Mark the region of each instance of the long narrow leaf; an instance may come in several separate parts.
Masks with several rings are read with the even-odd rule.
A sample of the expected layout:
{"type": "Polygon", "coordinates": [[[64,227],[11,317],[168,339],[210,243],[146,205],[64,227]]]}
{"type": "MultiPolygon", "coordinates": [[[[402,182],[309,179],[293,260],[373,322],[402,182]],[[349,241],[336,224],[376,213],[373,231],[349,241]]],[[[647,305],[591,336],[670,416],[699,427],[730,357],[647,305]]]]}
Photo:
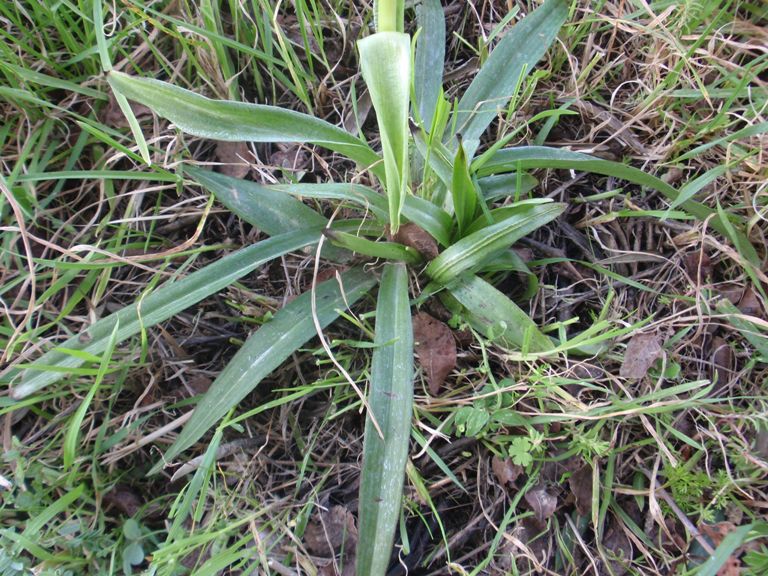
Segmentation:
{"type": "Polygon", "coordinates": [[[467,143],[467,155],[471,158],[481,135],[495,117],[498,110],[505,107],[522,75],[529,73],[551,45],[567,17],[569,4],[568,0],[546,0],[548,1],[514,26],[498,44],[459,102],[455,124],[457,132],[461,133],[467,143]]]}
{"type": "Polygon", "coordinates": [[[116,340],[121,342],[137,334],[142,330],[172,317],[188,307],[213,294],[267,262],[284,254],[318,242],[321,235],[320,229],[305,229],[274,237],[240,250],[182,279],[161,287],[146,297],[96,322],[84,332],[65,341],[57,348],[52,349],[23,370],[14,369],[3,375],[2,381],[13,384],[11,398],[21,399],[59,380],[84,363],[83,356],[70,353],[64,350],[82,351],[94,355],[102,354],[107,348],[114,326],[119,322],[116,340]]]}
{"type": "Polygon", "coordinates": [[[449,286],[449,292],[465,309],[463,317],[472,327],[497,344],[505,348],[521,349],[526,348],[528,352],[545,352],[553,349],[554,345],[547,336],[542,333],[530,317],[511,300],[491,285],[475,275],[464,275],[449,286]]]}
{"type": "Polygon", "coordinates": [[[381,139],[385,173],[385,185],[389,206],[390,224],[393,234],[398,231],[408,183],[408,121],[411,75],[410,36],[401,32],[379,32],[357,42],[360,55],[360,69],[369,91],[376,114],[381,139]]]}
{"type": "Polygon", "coordinates": [[[469,225],[474,219],[477,211],[478,203],[477,191],[471,177],[463,143],[460,140],[458,148],[454,161],[451,188],[454,210],[458,226],[459,236],[463,236],[465,231],[469,225]]]}
{"type": "MultiPolygon", "coordinates": [[[[287,358],[316,334],[311,308],[311,292],[307,291],[278,312],[273,318],[250,337],[217,378],[195,409],[194,414],[164,457],[164,462],[169,462],[198,440],[287,358]]],[[[323,328],[337,318],[340,310],[353,303],[375,284],[376,277],[358,268],[345,272],[341,276],[344,293],[340,291],[338,282],[333,278],[317,286],[316,294],[318,323],[323,328]]]]}
{"type": "MultiPolygon", "coordinates": [[[[528,147],[508,148],[501,150],[482,167],[478,171],[478,175],[483,176],[519,169],[548,168],[570,169],[612,176],[660,191],[672,202],[677,201],[680,192],[662,180],[643,171],[620,163],[601,159],[585,154],[562,149],[540,146],[530,146],[528,147]]],[[[693,200],[685,200],[681,205],[687,212],[702,220],[707,220],[714,214],[709,221],[711,226],[725,236],[729,233],[715,210],[693,200]]],[[[749,258],[751,262],[756,257],[752,248],[749,258]]]]}
{"type": "Polygon", "coordinates": [[[372,170],[376,173],[378,169],[374,166],[380,159],[366,143],[340,128],[312,116],[294,111],[271,106],[229,101],[216,101],[156,79],[134,77],[112,70],[107,78],[114,91],[130,99],[145,105],[161,116],[169,120],[182,130],[191,134],[212,139],[228,141],[280,142],[314,143],[344,155],[364,166],[373,166],[372,170]]]}
{"type": "Polygon", "coordinates": [[[387,264],[383,273],[377,306],[375,342],[377,346],[373,354],[369,403],[372,412],[383,433],[383,439],[379,437],[370,417],[366,418],[363,464],[359,502],[359,538],[357,552],[357,576],[382,576],[386,574],[390,559],[395,529],[399,518],[412,416],[413,376],[413,337],[408,292],[408,275],[404,264],[387,264]]]}
{"type": "Polygon", "coordinates": [[[509,246],[517,240],[549,222],[561,214],[566,205],[556,203],[526,204],[519,206],[517,215],[508,215],[505,220],[482,229],[467,236],[445,250],[427,266],[426,273],[439,284],[445,285],[464,272],[473,270],[485,263],[492,254],[509,246]]]}
{"type": "MultiPolygon", "coordinates": [[[[295,198],[278,191],[271,187],[231,177],[196,167],[186,167],[184,173],[210,191],[231,211],[247,222],[272,236],[278,235],[301,229],[312,228],[320,229],[328,225],[328,220],[295,198]]],[[[350,253],[328,245],[323,251],[323,257],[336,261],[345,261],[350,253]]]]}
{"type": "Polygon", "coordinates": [[[187,167],[184,171],[185,176],[189,176],[215,195],[226,207],[247,222],[257,227],[270,235],[278,235],[305,227],[322,228],[327,225],[327,219],[295,198],[254,182],[238,179],[196,167],[187,167]]]}
{"type": "MultiPolygon", "coordinates": [[[[295,184],[275,185],[270,188],[309,198],[319,198],[345,200],[353,202],[370,211],[385,222],[388,217],[388,208],[386,199],[372,189],[361,185],[341,183],[324,183],[320,184],[295,184]]],[[[410,221],[418,225],[430,234],[440,243],[446,246],[449,242],[452,223],[450,216],[446,211],[426,200],[410,194],[405,197],[402,214],[410,221]]]]}
{"type": "Polygon", "coordinates": [[[439,0],[423,0],[417,5],[416,12],[417,24],[420,30],[416,46],[414,77],[414,84],[415,104],[425,129],[429,132],[442,86],[442,81],[445,53],[445,19],[443,9],[439,0]]]}

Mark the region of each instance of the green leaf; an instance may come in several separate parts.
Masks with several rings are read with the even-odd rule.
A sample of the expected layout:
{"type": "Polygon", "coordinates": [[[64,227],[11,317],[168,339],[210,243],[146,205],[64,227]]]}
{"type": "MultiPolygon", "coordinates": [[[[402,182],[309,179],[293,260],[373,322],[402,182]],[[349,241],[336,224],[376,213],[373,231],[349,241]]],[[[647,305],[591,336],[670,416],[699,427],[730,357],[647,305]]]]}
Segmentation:
{"type": "MultiPolygon", "coordinates": [[[[271,236],[287,233],[296,230],[308,228],[322,229],[328,225],[328,220],[300,201],[270,186],[264,186],[254,182],[238,179],[196,167],[185,167],[184,174],[190,177],[216,196],[218,200],[239,217],[271,236]]],[[[329,247],[323,250],[323,257],[336,261],[344,261],[349,252],[329,247]]]]}
{"type": "Polygon", "coordinates": [[[354,252],[375,258],[381,258],[405,262],[412,265],[419,263],[422,259],[421,254],[415,249],[395,242],[373,241],[367,239],[356,235],[344,232],[332,230],[325,230],[324,233],[329,240],[339,247],[345,248],[354,252]]]}
{"type": "Polygon", "coordinates": [[[459,237],[463,236],[466,229],[474,219],[477,211],[478,204],[477,191],[470,175],[468,163],[463,144],[460,138],[459,141],[458,150],[454,160],[451,187],[454,209],[458,226],[459,237]]]}
{"type": "Polygon", "coordinates": [[[448,287],[449,294],[465,308],[463,319],[488,339],[505,348],[522,349],[531,352],[545,352],[553,349],[554,345],[550,339],[540,331],[532,319],[511,300],[487,282],[474,275],[463,275],[448,287]]]}
{"type": "Polygon", "coordinates": [[[184,175],[190,177],[211,192],[231,211],[247,222],[272,236],[307,227],[324,228],[327,224],[327,219],[293,197],[280,192],[270,187],[253,182],[235,178],[196,167],[185,167],[184,175]]]}
{"type": "Polygon", "coordinates": [[[383,434],[383,439],[379,436],[370,416],[366,417],[363,463],[359,502],[359,536],[357,558],[357,576],[382,576],[386,574],[391,554],[395,530],[400,513],[411,426],[413,387],[413,339],[408,290],[408,273],[404,264],[386,264],[382,278],[376,313],[375,349],[372,360],[369,402],[370,409],[383,434]]]}
{"type": "Polygon", "coordinates": [[[695,576],[716,576],[722,567],[736,550],[743,544],[754,524],[747,524],[737,527],[726,535],[718,546],[713,555],[708,558],[706,562],[701,565],[695,576]]]}
{"type": "Polygon", "coordinates": [[[768,131],[768,122],[760,122],[760,123],[749,126],[720,138],[714,140],[708,143],[698,146],[675,159],[673,162],[683,162],[696,156],[713,147],[731,142],[740,139],[762,134],[768,131]]]}
{"type": "Polygon", "coordinates": [[[443,9],[439,0],[423,0],[417,5],[416,12],[417,24],[420,30],[416,44],[414,74],[414,86],[415,104],[420,118],[426,131],[430,131],[440,92],[442,88],[442,79],[445,55],[445,19],[443,9]]]}
{"type": "MultiPolygon", "coordinates": [[[[675,202],[679,196],[679,192],[664,181],[641,170],[616,162],[604,160],[581,153],[549,147],[536,146],[509,148],[501,150],[482,167],[478,171],[479,177],[512,170],[537,168],[568,169],[589,172],[611,176],[657,190],[666,196],[670,202],[675,202]]],[[[701,220],[706,220],[715,215],[709,222],[712,227],[722,234],[727,235],[727,230],[714,210],[693,200],[685,200],[681,205],[686,211],[701,220]]]]}
{"type": "Polygon", "coordinates": [[[477,147],[469,142],[478,142],[481,135],[496,116],[498,110],[504,108],[521,78],[532,70],[552,43],[567,17],[569,4],[568,0],[549,0],[518,23],[507,33],[491,53],[488,59],[459,102],[455,120],[456,131],[463,136],[467,145],[467,154],[471,159],[477,147]]]}
{"type": "MultiPolygon", "coordinates": [[[[311,291],[307,291],[292,301],[250,337],[216,379],[195,409],[194,413],[175,442],[164,456],[164,462],[170,462],[199,439],[244,398],[266,377],[297,349],[316,334],[311,307],[311,291]]],[[[338,282],[334,279],[322,283],[316,288],[317,319],[320,326],[324,327],[337,318],[339,310],[356,301],[376,283],[374,276],[359,269],[353,269],[341,275],[344,294],[340,292],[338,282]]]]}
{"type": "Polygon", "coordinates": [[[427,266],[426,273],[438,284],[445,285],[464,272],[472,270],[482,265],[494,253],[508,247],[522,237],[551,221],[561,214],[565,208],[565,204],[553,203],[545,204],[524,204],[519,206],[515,215],[510,215],[503,221],[486,227],[465,237],[445,250],[427,266]]]}
{"type": "Polygon", "coordinates": [[[504,174],[493,175],[478,179],[478,184],[482,193],[484,198],[489,201],[505,197],[523,197],[538,185],[538,180],[529,174],[506,173],[504,174]]]}
{"type": "MultiPolygon", "coordinates": [[[[372,212],[385,223],[388,218],[388,211],[387,200],[380,194],[368,187],[360,185],[343,183],[323,183],[321,184],[297,184],[273,185],[268,188],[299,196],[309,198],[337,199],[353,202],[372,212]]],[[[450,242],[451,218],[446,211],[426,200],[410,194],[405,197],[402,215],[410,221],[418,225],[430,234],[442,245],[446,245],[450,242]]]]}
{"type": "MultiPolygon", "coordinates": [[[[134,77],[112,70],[107,79],[114,90],[128,98],[145,105],[161,116],[173,122],[179,129],[194,135],[224,141],[282,142],[313,143],[342,154],[363,166],[372,166],[381,160],[367,144],[344,130],[315,117],[291,110],[270,106],[230,101],[216,101],[156,79],[134,77]]],[[[377,172],[375,165],[371,171],[377,172]]]]}
{"type": "MultiPolygon", "coordinates": [[[[61,344],[62,349],[79,350],[98,355],[107,350],[111,334],[115,327],[119,323],[116,339],[121,342],[156,324],[172,317],[188,307],[217,292],[267,262],[284,254],[318,242],[321,235],[321,229],[306,229],[274,237],[235,252],[189,275],[183,279],[164,285],[140,300],[96,322],[82,333],[67,340],[61,344]]],[[[11,397],[17,400],[28,396],[66,376],[68,371],[83,365],[83,358],[54,349],[46,353],[23,370],[13,369],[3,376],[3,382],[13,383],[11,397]],[[56,370],[45,369],[52,365],[56,370]]]]}
{"type": "Polygon", "coordinates": [[[552,200],[545,198],[537,198],[539,199],[526,200],[513,204],[504,206],[490,210],[487,214],[483,214],[477,217],[465,230],[465,234],[471,234],[480,230],[491,224],[499,223],[511,217],[516,217],[519,211],[521,206],[525,205],[548,204],[552,200]]]}
{"type": "Polygon", "coordinates": [[[390,224],[393,235],[399,230],[400,219],[408,184],[408,121],[411,75],[410,36],[400,32],[380,32],[358,41],[358,47],[360,54],[360,69],[369,91],[376,114],[381,139],[385,173],[385,185],[389,206],[390,224]]]}

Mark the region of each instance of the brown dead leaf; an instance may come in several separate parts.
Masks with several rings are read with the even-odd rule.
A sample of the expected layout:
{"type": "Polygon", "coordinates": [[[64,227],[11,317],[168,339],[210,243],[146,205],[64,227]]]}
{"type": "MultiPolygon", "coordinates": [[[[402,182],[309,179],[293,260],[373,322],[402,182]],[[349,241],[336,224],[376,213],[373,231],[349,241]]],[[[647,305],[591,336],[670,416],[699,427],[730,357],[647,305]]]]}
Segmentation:
{"type": "Polygon", "coordinates": [[[590,516],[592,507],[592,485],[593,471],[591,465],[586,464],[571,475],[569,479],[569,487],[574,496],[577,511],[580,516],[590,516]]]}
{"type": "Polygon", "coordinates": [[[524,498],[538,520],[542,522],[553,515],[557,507],[557,500],[555,496],[548,491],[544,485],[540,484],[528,490],[524,496],[524,498]]]}
{"type": "Polygon", "coordinates": [[[533,517],[527,517],[518,523],[512,533],[513,541],[506,540],[504,545],[500,550],[505,557],[499,566],[505,573],[509,572],[513,560],[519,572],[528,572],[532,569],[536,569],[537,565],[541,566],[547,564],[550,548],[546,532],[546,524],[533,517]],[[535,558],[535,565],[531,560],[535,558]]]}
{"type": "Polygon", "coordinates": [[[659,356],[662,349],[658,337],[655,333],[641,333],[633,335],[628,344],[625,353],[624,360],[620,369],[620,376],[624,378],[630,378],[639,379],[644,377],[648,370],[659,356]]]}
{"type": "Polygon", "coordinates": [[[711,372],[710,376],[711,380],[717,382],[717,389],[712,391],[715,395],[722,391],[729,382],[733,373],[734,367],[734,357],[732,349],[722,337],[717,336],[712,338],[710,344],[711,372]]]}
{"type": "MultiPolygon", "coordinates": [[[[712,541],[713,548],[717,548],[728,534],[735,530],[737,527],[733,522],[725,521],[713,525],[705,524],[701,524],[698,530],[712,541]]],[[[741,563],[737,556],[738,552],[730,557],[717,572],[717,576],[739,576],[741,573],[741,563]]]]}
{"type": "Polygon", "coordinates": [[[310,157],[307,151],[301,146],[297,144],[279,145],[278,150],[272,153],[270,157],[270,165],[294,172],[305,171],[310,167],[310,157]]]}
{"type": "Polygon", "coordinates": [[[426,375],[430,393],[434,395],[438,394],[443,383],[455,366],[456,362],[456,344],[452,332],[448,326],[423,311],[413,316],[413,327],[415,347],[419,363],[426,375]]]}
{"type": "Polygon", "coordinates": [[[502,486],[508,485],[513,485],[517,478],[523,473],[524,469],[520,466],[513,463],[511,459],[502,459],[496,456],[492,457],[492,469],[497,479],[502,486]]]}
{"type": "MultiPolygon", "coordinates": [[[[129,126],[128,121],[118,104],[112,91],[110,91],[109,97],[109,101],[107,105],[100,114],[100,118],[101,122],[108,126],[115,128],[124,128],[129,126]]],[[[151,116],[152,113],[150,108],[144,105],[135,102],[129,101],[130,105],[135,117],[139,119],[151,116]]]]}
{"type": "Polygon", "coordinates": [[[221,163],[219,170],[221,173],[231,177],[241,179],[248,175],[250,171],[250,167],[247,161],[250,155],[248,145],[244,142],[235,142],[219,141],[216,146],[215,153],[217,161],[221,163]]]}
{"type": "Polygon", "coordinates": [[[613,524],[608,527],[602,544],[607,556],[608,567],[601,565],[600,574],[616,576],[622,576],[627,573],[629,564],[633,557],[633,548],[631,543],[624,531],[620,526],[613,524]]]}
{"type": "Polygon", "coordinates": [[[736,525],[731,522],[725,521],[714,524],[710,524],[702,523],[699,527],[700,532],[712,540],[712,542],[715,548],[720,545],[725,537],[736,529],[736,525]]]}
{"type": "Polygon", "coordinates": [[[120,483],[102,497],[105,508],[112,508],[117,510],[127,516],[132,516],[136,514],[142,505],[142,501],[137,492],[130,486],[126,484],[120,483]]]}
{"type": "Polygon", "coordinates": [[[319,556],[332,557],[344,548],[346,555],[354,551],[358,535],[355,519],[351,512],[344,506],[335,506],[321,513],[319,519],[310,523],[304,533],[304,543],[310,552],[319,556]]]}
{"type": "Polygon", "coordinates": [[[407,223],[402,225],[394,236],[393,240],[416,250],[426,259],[430,260],[434,259],[439,253],[438,247],[436,242],[431,235],[414,223],[407,223]]]}
{"type": "Polygon", "coordinates": [[[696,252],[686,254],[684,257],[684,265],[689,276],[696,281],[701,281],[711,276],[713,271],[711,260],[708,254],[705,252],[696,251],[696,252]]]}
{"type": "Polygon", "coordinates": [[[765,316],[764,312],[764,308],[755,292],[750,285],[744,291],[738,303],[737,307],[743,314],[756,317],[762,318],[765,316]]]}

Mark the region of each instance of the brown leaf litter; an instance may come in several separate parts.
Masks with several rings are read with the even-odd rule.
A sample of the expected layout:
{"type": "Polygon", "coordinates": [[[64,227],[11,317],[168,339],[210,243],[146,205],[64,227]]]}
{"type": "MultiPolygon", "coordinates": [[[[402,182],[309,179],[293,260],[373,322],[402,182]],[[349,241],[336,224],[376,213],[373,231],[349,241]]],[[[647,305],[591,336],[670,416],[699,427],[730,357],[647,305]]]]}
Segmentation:
{"type": "Polygon", "coordinates": [[[457,354],[455,340],[449,327],[425,312],[420,312],[412,317],[415,347],[419,363],[425,374],[430,392],[433,396],[438,394],[442,385],[455,366],[457,354]]]}
{"type": "Polygon", "coordinates": [[[659,338],[655,333],[640,333],[634,335],[630,340],[628,344],[624,355],[624,359],[620,369],[620,376],[624,378],[629,378],[638,379],[643,378],[660,354],[662,350],[659,338]]]}

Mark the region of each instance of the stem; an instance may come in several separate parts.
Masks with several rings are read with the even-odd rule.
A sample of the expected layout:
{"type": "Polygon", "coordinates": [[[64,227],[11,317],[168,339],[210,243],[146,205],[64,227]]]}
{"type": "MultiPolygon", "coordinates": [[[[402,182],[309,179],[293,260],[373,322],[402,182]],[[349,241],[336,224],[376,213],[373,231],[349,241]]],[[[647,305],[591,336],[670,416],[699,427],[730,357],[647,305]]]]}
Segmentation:
{"type": "Polygon", "coordinates": [[[403,0],[376,0],[374,9],[377,32],[402,32],[404,29],[404,4],[403,0]]]}

